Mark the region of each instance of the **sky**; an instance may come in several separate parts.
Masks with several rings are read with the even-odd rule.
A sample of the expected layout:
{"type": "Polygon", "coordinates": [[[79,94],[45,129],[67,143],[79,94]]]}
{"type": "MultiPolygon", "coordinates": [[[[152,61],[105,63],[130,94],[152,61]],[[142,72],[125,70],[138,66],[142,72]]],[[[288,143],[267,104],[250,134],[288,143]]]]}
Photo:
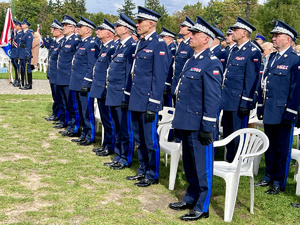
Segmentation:
{"type": "MultiPolygon", "coordinates": [[[[86,7],[88,12],[95,13],[101,11],[105,13],[116,15],[118,14],[117,11],[118,8],[122,7],[122,4],[124,4],[124,0],[110,0],[112,1],[104,0],[86,0],[86,7]]],[[[187,1],[183,0],[160,0],[160,3],[165,5],[166,8],[169,14],[172,15],[174,11],[178,10],[182,10],[185,5],[189,4],[191,5],[197,3],[199,0],[191,0],[187,1]]],[[[133,0],[133,4],[134,2],[136,6],[144,6],[145,0],[133,0]]],[[[209,0],[200,0],[200,2],[205,6],[208,4],[209,0]]],[[[259,0],[260,5],[261,4],[265,2],[265,0],[259,0]]]]}

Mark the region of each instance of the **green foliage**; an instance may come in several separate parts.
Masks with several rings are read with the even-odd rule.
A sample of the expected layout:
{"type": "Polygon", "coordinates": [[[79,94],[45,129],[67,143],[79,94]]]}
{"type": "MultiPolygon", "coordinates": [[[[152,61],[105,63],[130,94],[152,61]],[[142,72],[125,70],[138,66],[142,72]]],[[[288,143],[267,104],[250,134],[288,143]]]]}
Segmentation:
{"type": "Polygon", "coordinates": [[[122,13],[129,17],[129,18],[134,19],[134,15],[135,15],[133,12],[133,11],[135,8],[136,7],[132,0],[124,0],[124,4],[121,6],[123,7],[117,10],[118,13],[122,13]]]}
{"type": "MultiPolygon", "coordinates": [[[[0,2],[0,29],[4,26],[6,14],[8,7],[9,9],[9,4],[4,2],[0,2]]],[[[2,29],[0,32],[2,33],[2,29]]]]}

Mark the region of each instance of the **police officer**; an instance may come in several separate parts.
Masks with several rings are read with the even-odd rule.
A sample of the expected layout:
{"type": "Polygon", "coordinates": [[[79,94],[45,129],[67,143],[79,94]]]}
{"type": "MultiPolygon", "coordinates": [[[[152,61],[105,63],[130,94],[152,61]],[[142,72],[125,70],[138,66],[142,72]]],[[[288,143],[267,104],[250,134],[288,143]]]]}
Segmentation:
{"type": "Polygon", "coordinates": [[[223,49],[220,43],[223,38],[225,38],[224,34],[218,28],[214,27],[215,30],[217,34],[213,41],[212,45],[210,49],[213,55],[214,54],[221,62],[223,67],[223,71],[224,71],[227,63],[227,59],[228,55],[225,49],[223,49]]]}
{"type": "Polygon", "coordinates": [[[187,181],[189,184],[184,197],[183,201],[169,204],[170,208],[175,210],[194,209],[190,212],[180,217],[183,220],[187,221],[192,220],[196,220],[209,217],[209,205],[212,187],[214,154],[212,141],[214,136],[221,95],[221,83],[222,65],[218,58],[211,53],[210,46],[213,40],[217,34],[212,26],[207,23],[204,19],[198,16],[196,23],[193,27],[189,29],[192,33],[190,44],[194,51],[194,56],[188,60],[181,73],[179,82],[176,89],[177,97],[177,101],[175,109],[175,115],[172,126],[180,131],[182,140],[183,159],[183,163],[187,181]]]}
{"type": "Polygon", "coordinates": [[[291,157],[291,150],[293,142],[293,131],[294,125],[297,120],[300,101],[300,66],[299,57],[296,51],[291,48],[292,39],[298,36],[296,30],[281,20],[277,20],[271,34],[273,34],[272,43],[278,52],[272,53],[269,60],[263,75],[263,90],[259,89],[263,96],[258,104],[257,112],[259,120],[263,118],[264,130],[270,141],[269,147],[265,154],[265,161],[266,163],[265,174],[262,180],[255,184],[255,186],[266,186],[271,185],[270,189],[266,191],[267,194],[276,195],[285,189],[291,157]]]}
{"type": "Polygon", "coordinates": [[[109,165],[111,169],[115,169],[119,170],[131,166],[134,147],[133,133],[132,128],[131,113],[127,108],[121,108],[124,92],[128,78],[130,75],[131,66],[132,66],[136,43],[131,36],[136,27],[134,22],[122,13],[121,12],[119,18],[116,23],[115,30],[116,35],[120,37],[120,43],[117,47],[107,71],[107,86],[106,105],[109,106],[115,128],[116,137],[115,146],[115,156],[112,162],[103,164],[105,165],[109,165]]]}
{"type": "Polygon", "coordinates": [[[163,90],[168,70],[168,50],[166,44],[156,31],[157,22],[161,15],[149,9],[139,6],[137,17],[137,31],[143,38],[137,45],[135,56],[131,72],[131,78],[125,93],[129,97],[129,108],[132,112],[133,131],[135,140],[138,147],[138,156],[140,164],[137,175],[125,177],[129,180],[139,180],[135,185],[139,187],[145,187],[158,183],[159,171],[160,152],[157,135],[157,123],[158,111],[162,109],[163,90]]]}
{"type": "Polygon", "coordinates": [[[61,88],[57,85],[56,84],[58,71],[57,70],[57,63],[59,52],[61,47],[61,43],[65,40],[63,33],[63,29],[62,25],[58,20],[54,19],[52,24],[51,25],[51,33],[54,35],[52,36],[56,39],[54,40],[49,48],[48,61],[47,77],[48,77],[51,89],[53,101],[52,110],[52,114],[53,120],[50,115],[49,119],[48,117],[48,121],[52,121],[59,117],[59,122],[57,122],[58,126],[60,124],[65,125],[65,112],[63,103],[60,91],[61,91],[61,88]]]}
{"type": "Polygon", "coordinates": [[[254,42],[255,40],[257,44],[258,42],[258,45],[262,46],[262,45],[266,39],[266,37],[259,33],[257,33],[254,39],[254,42]]]}
{"type": "Polygon", "coordinates": [[[67,129],[59,132],[64,136],[75,137],[79,136],[80,121],[76,99],[76,95],[74,91],[69,90],[69,86],[71,73],[72,61],[78,45],[80,41],[78,37],[74,34],[77,21],[68,15],[64,15],[62,23],[63,25],[63,32],[65,39],[61,44],[58,58],[57,63],[57,78],[56,83],[60,88],[61,93],[65,112],[65,125],[60,124],[58,128],[62,128],[67,125],[67,129]]]}
{"type": "MultiPolygon", "coordinates": [[[[251,43],[250,38],[252,31],[255,31],[255,27],[245,20],[238,16],[236,23],[231,27],[232,31],[233,39],[237,44],[231,51],[229,54],[227,65],[223,75],[222,94],[220,109],[223,110],[222,124],[223,126],[223,134],[224,138],[228,136],[236,130],[247,127],[248,121],[249,111],[254,108],[253,98],[259,78],[261,55],[260,51],[251,43]]],[[[227,151],[226,160],[230,163],[234,159],[239,140],[237,137],[236,139],[227,145],[227,151]]]]}
{"type": "Polygon", "coordinates": [[[164,27],[162,27],[162,32],[159,34],[166,43],[168,47],[169,52],[168,50],[169,65],[168,74],[167,78],[165,82],[165,86],[163,95],[164,99],[164,106],[172,107],[172,101],[171,88],[173,73],[173,66],[175,55],[176,50],[176,46],[174,42],[174,39],[176,35],[177,34],[173,32],[164,27]]]}
{"type": "Polygon", "coordinates": [[[13,34],[12,39],[12,46],[11,53],[12,63],[14,67],[15,73],[15,79],[13,85],[15,87],[20,87],[20,84],[19,73],[21,73],[19,66],[19,46],[21,38],[23,34],[22,28],[21,26],[21,22],[17,20],[14,20],[14,22],[15,34],[13,34]]]}
{"type": "Polygon", "coordinates": [[[236,43],[237,42],[233,41],[232,36],[232,29],[231,31],[230,27],[226,33],[226,36],[225,36],[227,47],[226,45],[225,50],[227,52],[228,56],[231,50],[236,44],[236,43]]]}
{"type": "Polygon", "coordinates": [[[44,46],[48,49],[50,49],[50,45],[51,46],[53,41],[48,32],[45,38],[43,38],[44,46]]]}
{"type": "Polygon", "coordinates": [[[182,70],[185,63],[189,58],[193,56],[193,51],[191,47],[189,46],[190,42],[191,31],[187,29],[191,28],[195,23],[188,17],[187,16],[184,22],[180,24],[180,29],[179,34],[183,36],[184,40],[180,43],[175,54],[174,65],[173,64],[174,72],[172,82],[172,87],[171,92],[173,96],[174,106],[176,102],[176,95],[174,94],[179,78],[179,76],[182,70]]]}
{"type": "Polygon", "coordinates": [[[92,150],[99,156],[107,156],[113,154],[114,150],[115,142],[115,133],[112,119],[110,111],[110,107],[105,105],[106,95],[106,91],[107,69],[111,61],[111,59],[115,51],[115,44],[113,40],[115,33],[113,24],[104,18],[103,23],[99,26],[99,30],[97,35],[103,44],[101,51],[99,53],[98,58],[94,67],[92,75],[92,84],[90,93],[90,97],[97,98],[97,101],[101,119],[104,130],[104,140],[102,140],[102,146],[92,150]]]}
{"type": "Polygon", "coordinates": [[[31,24],[25,19],[24,18],[21,24],[23,30],[23,34],[21,38],[19,46],[20,46],[19,53],[19,57],[21,60],[21,85],[20,89],[23,90],[27,90],[32,89],[32,74],[30,64],[32,56],[31,50],[32,46],[33,37],[32,33],[28,29],[31,24]]]}
{"type": "Polygon", "coordinates": [[[91,86],[93,69],[97,59],[99,52],[99,47],[92,36],[93,29],[97,26],[91,21],[83,17],[82,16],[77,25],[79,29],[78,34],[81,38],[81,41],[75,54],[72,63],[72,69],[69,87],[70,91],[75,91],[77,104],[78,104],[79,112],[82,128],[81,136],[77,139],[72,139],[71,141],[75,142],[79,145],[85,146],[90,145],[95,142],[95,130],[94,107],[94,98],[90,98],[90,90],[91,86]]]}

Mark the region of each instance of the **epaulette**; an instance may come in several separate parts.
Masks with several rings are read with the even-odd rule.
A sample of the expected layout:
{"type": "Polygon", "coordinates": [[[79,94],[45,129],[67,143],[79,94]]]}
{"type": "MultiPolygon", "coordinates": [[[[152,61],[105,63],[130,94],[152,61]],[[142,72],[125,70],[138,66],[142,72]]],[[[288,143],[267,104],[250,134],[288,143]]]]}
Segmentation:
{"type": "Polygon", "coordinates": [[[292,52],[293,53],[299,56],[299,53],[293,49],[292,52]]]}
{"type": "Polygon", "coordinates": [[[252,51],[256,51],[258,49],[256,47],[252,47],[251,50],[252,51]]]}
{"type": "Polygon", "coordinates": [[[215,56],[214,55],[210,56],[210,59],[212,60],[219,59],[215,56]]]}

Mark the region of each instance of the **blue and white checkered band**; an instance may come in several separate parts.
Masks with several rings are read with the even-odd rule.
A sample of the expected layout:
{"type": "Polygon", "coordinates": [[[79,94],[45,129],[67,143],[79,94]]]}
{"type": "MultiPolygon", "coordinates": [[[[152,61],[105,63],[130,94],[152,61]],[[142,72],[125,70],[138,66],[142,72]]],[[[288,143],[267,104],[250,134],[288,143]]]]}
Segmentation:
{"type": "Polygon", "coordinates": [[[137,17],[139,17],[147,19],[152,20],[157,22],[158,20],[158,18],[154,16],[144,13],[139,12],[137,15],[137,17]]]}
{"type": "Polygon", "coordinates": [[[160,33],[160,36],[168,36],[173,38],[176,37],[172,34],[164,31],[160,33]]]}
{"type": "Polygon", "coordinates": [[[132,26],[124,21],[120,19],[116,22],[116,23],[126,27],[132,30],[133,32],[136,28],[132,26]]]}
{"type": "Polygon", "coordinates": [[[62,23],[65,24],[63,23],[69,24],[75,26],[76,26],[76,23],[74,21],[66,19],[67,20],[63,20],[62,23]]]}
{"type": "Polygon", "coordinates": [[[210,30],[206,27],[200,24],[196,23],[192,28],[194,28],[200,31],[201,32],[202,32],[208,35],[212,38],[214,39],[215,38],[215,34],[210,30]]]}
{"type": "Polygon", "coordinates": [[[92,29],[94,29],[94,28],[91,24],[87,23],[86,22],[81,20],[81,22],[80,20],[77,24],[79,27],[79,25],[84,26],[86,26],[92,29]]]}
{"type": "Polygon", "coordinates": [[[286,34],[293,38],[294,38],[294,34],[288,30],[282,27],[276,26],[276,28],[275,26],[271,32],[272,33],[279,33],[286,34]]]}
{"type": "Polygon", "coordinates": [[[111,27],[104,23],[102,23],[99,27],[103,29],[104,29],[111,31],[114,35],[115,33],[114,29],[111,28],[111,27]]]}
{"type": "Polygon", "coordinates": [[[63,28],[56,23],[52,23],[51,26],[52,28],[61,29],[62,31],[63,28]]]}
{"type": "Polygon", "coordinates": [[[184,26],[186,26],[191,28],[193,25],[190,23],[186,21],[185,21],[179,25],[184,26]]]}
{"type": "Polygon", "coordinates": [[[241,28],[246,30],[250,33],[254,32],[253,31],[251,28],[242,23],[238,22],[237,22],[231,27],[236,27],[241,28]]]}

